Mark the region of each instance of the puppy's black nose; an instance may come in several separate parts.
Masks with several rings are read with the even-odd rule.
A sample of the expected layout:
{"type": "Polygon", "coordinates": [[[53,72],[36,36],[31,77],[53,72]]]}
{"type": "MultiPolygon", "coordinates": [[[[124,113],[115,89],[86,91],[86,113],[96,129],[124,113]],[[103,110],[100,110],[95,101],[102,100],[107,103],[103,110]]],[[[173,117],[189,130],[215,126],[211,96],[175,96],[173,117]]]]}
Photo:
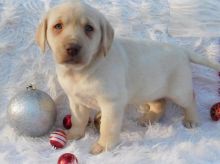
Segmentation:
{"type": "Polygon", "coordinates": [[[70,44],[66,50],[68,55],[69,55],[73,57],[78,55],[81,49],[81,46],[78,44],[70,44]]]}

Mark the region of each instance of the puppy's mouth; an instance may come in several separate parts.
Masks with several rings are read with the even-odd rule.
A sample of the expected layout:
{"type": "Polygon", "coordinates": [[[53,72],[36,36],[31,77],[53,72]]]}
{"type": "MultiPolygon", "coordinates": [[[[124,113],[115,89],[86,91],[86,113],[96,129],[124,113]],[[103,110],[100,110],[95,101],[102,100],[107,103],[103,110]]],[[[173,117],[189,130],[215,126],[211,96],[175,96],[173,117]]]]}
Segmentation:
{"type": "Polygon", "coordinates": [[[71,65],[75,67],[80,67],[86,64],[86,60],[87,61],[85,57],[84,58],[82,53],[81,55],[81,53],[75,56],[72,56],[66,53],[59,53],[59,55],[57,55],[56,62],[59,64],[64,65],[71,66],[71,65]]]}
{"type": "Polygon", "coordinates": [[[82,63],[80,62],[72,61],[68,61],[63,64],[72,65],[82,65],[82,63]]]}
{"type": "Polygon", "coordinates": [[[83,61],[81,58],[71,58],[73,59],[69,59],[64,62],[64,64],[73,65],[83,65],[84,62],[83,61]]]}

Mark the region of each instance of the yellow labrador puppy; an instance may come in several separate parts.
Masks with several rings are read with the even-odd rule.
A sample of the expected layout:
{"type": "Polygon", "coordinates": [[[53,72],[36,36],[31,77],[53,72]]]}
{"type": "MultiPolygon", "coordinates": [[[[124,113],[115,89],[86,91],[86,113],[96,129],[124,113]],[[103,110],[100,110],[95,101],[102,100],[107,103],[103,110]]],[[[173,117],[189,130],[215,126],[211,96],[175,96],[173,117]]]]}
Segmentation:
{"type": "Polygon", "coordinates": [[[103,15],[95,9],[81,2],[73,2],[69,1],[54,7],[49,11],[37,29],[36,40],[43,52],[47,43],[52,50],[55,58],[58,79],[68,97],[72,115],[72,120],[73,126],[67,133],[69,139],[78,139],[84,136],[87,123],[89,118],[90,108],[99,108],[101,112],[100,139],[91,147],[91,153],[96,154],[100,153],[104,150],[108,150],[114,147],[118,143],[125,109],[128,104],[145,104],[146,109],[149,108],[149,112],[142,117],[141,121],[152,122],[159,119],[163,111],[164,98],[171,99],[177,104],[184,108],[184,118],[183,123],[186,128],[194,128],[198,123],[195,99],[193,95],[192,76],[190,62],[201,64],[215,69],[220,71],[220,64],[209,61],[207,58],[182,48],[166,44],[151,42],[136,41],[128,39],[114,38],[114,32],[112,27],[103,15]]]}

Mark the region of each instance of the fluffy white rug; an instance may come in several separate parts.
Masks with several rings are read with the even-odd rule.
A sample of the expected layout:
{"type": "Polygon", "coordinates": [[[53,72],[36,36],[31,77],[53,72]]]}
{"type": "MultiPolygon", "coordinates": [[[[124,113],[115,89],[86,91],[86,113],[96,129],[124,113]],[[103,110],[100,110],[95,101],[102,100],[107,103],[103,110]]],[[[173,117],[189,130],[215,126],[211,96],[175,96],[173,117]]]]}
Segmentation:
{"type": "MultiPolygon", "coordinates": [[[[32,83],[36,84],[37,88],[49,93],[57,104],[58,116],[55,127],[62,127],[62,118],[67,114],[69,109],[67,100],[62,90],[58,84],[50,51],[42,56],[34,41],[34,36],[37,25],[44,12],[54,5],[60,2],[57,0],[0,0],[0,112],[0,163],[8,163],[43,164],[56,163],[59,156],[67,151],[75,154],[81,164],[87,163],[92,164],[118,164],[122,163],[131,164],[160,163],[220,163],[220,122],[214,122],[210,119],[209,110],[214,103],[219,101],[218,89],[220,81],[217,72],[201,66],[193,65],[193,77],[199,113],[201,120],[201,127],[191,130],[185,129],[181,123],[182,116],[181,111],[178,107],[169,102],[167,105],[166,115],[160,123],[144,128],[137,125],[136,118],[132,114],[136,115],[135,111],[129,110],[125,118],[123,129],[121,135],[121,144],[117,148],[110,152],[106,152],[97,156],[93,156],[88,153],[90,146],[98,137],[93,128],[89,128],[84,138],[78,141],[69,142],[65,148],[60,150],[53,150],[48,141],[48,136],[40,138],[30,138],[17,135],[12,128],[8,124],[6,112],[9,101],[17,92],[24,89],[27,84],[32,83]]],[[[173,0],[126,0],[101,0],[97,1],[93,0],[86,0],[86,2],[97,8],[106,15],[114,27],[117,36],[126,36],[149,39],[181,45],[190,48],[215,60],[220,60],[219,33],[220,30],[210,25],[219,23],[220,7],[218,0],[209,1],[184,1],[180,4],[173,0]],[[194,23],[202,21],[202,26],[195,24],[196,29],[190,29],[188,25],[184,32],[184,25],[191,18],[199,21],[194,21],[194,23]],[[196,5],[197,3],[205,9],[200,12],[199,17],[205,19],[198,19],[198,14],[196,5]],[[211,31],[216,33],[216,37],[203,36],[211,31]],[[181,39],[173,36],[183,36],[181,39]],[[198,28],[200,28],[199,33],[196,33],[198,28]],[[204,21],[210,22],[205,25],[204,21]]]]}

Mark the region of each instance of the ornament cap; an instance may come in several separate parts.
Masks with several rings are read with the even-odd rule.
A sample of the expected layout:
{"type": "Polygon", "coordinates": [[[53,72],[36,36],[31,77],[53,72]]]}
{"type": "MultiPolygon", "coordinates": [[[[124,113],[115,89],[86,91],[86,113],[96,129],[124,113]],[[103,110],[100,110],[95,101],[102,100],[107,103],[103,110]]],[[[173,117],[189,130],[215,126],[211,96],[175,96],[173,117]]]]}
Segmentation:
{"type": "Polygon", "coordinates": [[[31,90],[36,90],[36,86],[32,84],[30,84],[26,86],[26,88],[28,91],[31,90]]]}

